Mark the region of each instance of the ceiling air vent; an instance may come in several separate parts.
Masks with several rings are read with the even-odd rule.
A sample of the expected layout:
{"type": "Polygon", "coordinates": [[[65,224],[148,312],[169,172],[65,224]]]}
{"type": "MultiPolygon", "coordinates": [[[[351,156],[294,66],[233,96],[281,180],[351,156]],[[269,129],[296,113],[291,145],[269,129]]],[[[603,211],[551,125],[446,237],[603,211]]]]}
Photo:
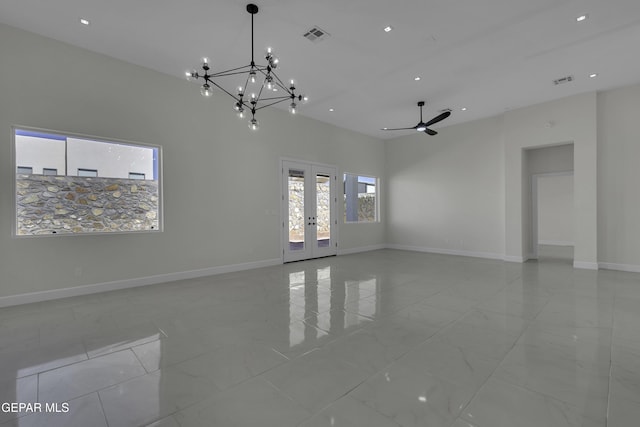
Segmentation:
{"type": "Polygon", "coordinates": [[[568,83],[573,81],[574,79],[574,77],[570,75],[571,76],[566,76],[555,80],[553,81],[554,85],[558,85],[568,83]]]}
{"type": "Polygon", "coordinates": [[[328,33],[317,26],[314,26],[314,27],[304,33],[303,36],[304,37],[311,41],[315,43],[319,42],[323,40],[329,36],[329,33],[328,33]]]}

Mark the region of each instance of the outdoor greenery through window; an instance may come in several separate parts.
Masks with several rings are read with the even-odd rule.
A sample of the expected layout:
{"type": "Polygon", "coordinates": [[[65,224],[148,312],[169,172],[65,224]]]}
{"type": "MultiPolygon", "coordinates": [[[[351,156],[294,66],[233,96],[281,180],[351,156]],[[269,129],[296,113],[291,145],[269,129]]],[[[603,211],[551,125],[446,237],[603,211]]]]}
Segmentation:
{"type": "Polygon", "coordinates": [[[96,138],[14,127],[15,179],[16,219],[15,224],[15,236],[150,231],[161,231],[160,148],[155,146],[104,140],[96,138]]]}
{"type": "Polygon", "coordinates": [[[374,177],[344,173],[344,222],[377,222],[379,218],[378,209],[378,178],[374,177]]]}

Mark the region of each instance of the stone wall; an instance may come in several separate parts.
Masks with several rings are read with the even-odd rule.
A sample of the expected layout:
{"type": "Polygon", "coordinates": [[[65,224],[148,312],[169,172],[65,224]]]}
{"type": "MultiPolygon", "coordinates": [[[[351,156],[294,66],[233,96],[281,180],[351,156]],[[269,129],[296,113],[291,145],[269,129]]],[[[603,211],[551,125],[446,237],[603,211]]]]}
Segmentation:
{"type": "MultiPolygon", "coordinates": [[[[374,194],[360,193],[358,196],[358,222],[376,222],[376,199],[374,194]]],[[[346,196],[344,196],[344,216],[343,218],[344,222],[347,222],[346,215],[347,211],[346,202],[346,196]]]]}
{"type": "Polygon", "coordinates": [[[25,175],[17,174],[16,179],[17,235],[68,234],[159,230],[159,207],[158,181],[112,178],[61,176],[25,175]]]}
{"type": "Polygon", "coordinates": [[[304,204],[304,181],[298,181],[290,179],[288,185],[289,197],[289,201],[288,205],[289,209],[289,242],[299,242],[304,240],[305,221],[304,204]]]}
{"type": "MultiPolygon", "coordinates": [[[[305,224],[304,209],[304,183],[302,180],[298,181],[290,179],[289,184],[289,242],[298,242],[303,241],[305,224]]],[[[330,185],[317,185],[317,209],[318,239],[328,239],[330,236],[330,185]]]]}
{"type": "Polygon", "coordinates": [[[317,185],[317,226],[318,224],[317,235],[317,239],[329,239],[330,237],[331,220],[330,213],[330,181],[322,184],[317,185]]]}
{"type": "Polygon", "coordinates": [[[376,202],[375,195],[371,194],[359,194],[358,203],[358,221],[363,222],[372,222],[376,221],[376,202]]]}

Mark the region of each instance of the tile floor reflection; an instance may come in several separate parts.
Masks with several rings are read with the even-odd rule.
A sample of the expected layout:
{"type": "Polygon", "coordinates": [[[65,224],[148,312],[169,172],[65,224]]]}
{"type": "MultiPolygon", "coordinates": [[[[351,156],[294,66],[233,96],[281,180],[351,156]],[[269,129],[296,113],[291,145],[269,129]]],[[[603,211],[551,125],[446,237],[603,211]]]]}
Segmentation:
{"type": "Polygon", "coordinates": [[[0,412],[0,427],[61,426],[131,427],[240,426],[327,426],[542,427],[625,427],[640,424],[640,273],[575,270],[555,254],[540,261],[518,264],[479,259],[388,250],[381,250],[126,290],[0,309],[0,402],[68,402],[67,413],[26,413],[0,412]]]}

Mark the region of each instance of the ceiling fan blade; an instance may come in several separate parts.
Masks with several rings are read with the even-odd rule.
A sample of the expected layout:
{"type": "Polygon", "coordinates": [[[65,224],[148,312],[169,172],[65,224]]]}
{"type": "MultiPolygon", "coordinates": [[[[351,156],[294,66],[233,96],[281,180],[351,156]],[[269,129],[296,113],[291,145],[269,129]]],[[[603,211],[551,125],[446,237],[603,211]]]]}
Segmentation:
{"type": "Polygon", "coordinates": [[[429,126],[439,122],[445,119],[451,115],[451,113],[450,111],[446,111],[441,114],[435,117],[429,121],[425,123],[425,126],[429,126]]]}
{"type": "Polygon", "coordinates": [[[423,131],[429,135],[433,136],[438,134],[439,133],[435,131],[428,128],[423,131]]]}
{"type": "Polygon", "coordinates": [[[388,131],[405,130],[415,130],[416,128],[416,126],[412,127],[404,128],[384,128],[380,130],[383,130],[388,131]]]}

